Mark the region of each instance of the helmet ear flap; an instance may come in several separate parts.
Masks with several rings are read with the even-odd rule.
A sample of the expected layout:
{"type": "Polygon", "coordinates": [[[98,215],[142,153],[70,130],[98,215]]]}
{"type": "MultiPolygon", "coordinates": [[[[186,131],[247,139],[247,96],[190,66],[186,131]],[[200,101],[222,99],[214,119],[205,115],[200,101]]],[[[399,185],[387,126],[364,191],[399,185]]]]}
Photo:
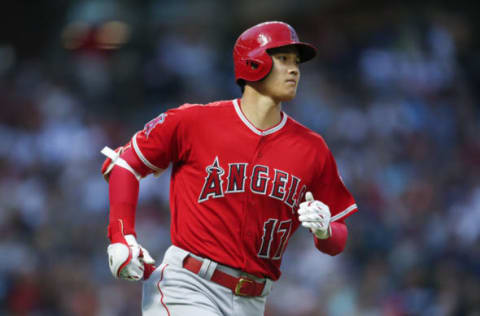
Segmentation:
{"type": "Polygon", "coordinates": [[[272,68],[273,62],[270,56],[266,52],[255,58],[248,58],[244,59],[245,64],[244,65],[245,74],[248,74],[249,81],[258,81],[264,78],[268,75],[272,68]]]}

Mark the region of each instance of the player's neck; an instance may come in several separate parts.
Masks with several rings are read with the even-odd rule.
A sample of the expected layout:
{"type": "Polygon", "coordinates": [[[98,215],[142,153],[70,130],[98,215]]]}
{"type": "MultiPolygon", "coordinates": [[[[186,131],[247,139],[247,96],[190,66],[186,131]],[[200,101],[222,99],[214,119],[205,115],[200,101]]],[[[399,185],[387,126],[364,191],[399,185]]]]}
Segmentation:
{"type": "Polygon", "coordinates": [[[273,127],[281,121],[281,102],[277,102],[272,98],[268,96],[260,94],[247,88],[242,96],[240,104],[242,111],[248,120],[257,128],[261,130],[265,130],[273,127]]]}

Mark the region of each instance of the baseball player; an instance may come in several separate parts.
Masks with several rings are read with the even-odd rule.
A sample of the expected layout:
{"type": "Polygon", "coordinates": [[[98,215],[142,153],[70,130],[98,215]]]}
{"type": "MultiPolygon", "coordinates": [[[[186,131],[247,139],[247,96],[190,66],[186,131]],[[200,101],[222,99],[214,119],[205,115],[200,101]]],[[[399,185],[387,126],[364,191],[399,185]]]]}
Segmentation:
{"type": "Polygon", "coordinates": [[[343,251],[347,237],[346,218],[358,210],[355,202],[339,176],[335,160],[322,137],[297,122],[282,111],[282,103],[295,97],[300,78],[299,64],[312,59],[317,51],[312,45],[300,42],[295,31],[290,25],[280,22],[266,22],[251,27],[238,37],[233,54],[236,81],[242,90],[242,98],[205,104],[188,104],[169,110],[153,119],[126,144],[114,151],[107,147],[102,151],[107,157],[101,171],[109,183],[110,208],[108,234],[111,243],[107,250],[110,270],[116,279],[143,280],[142,315],[263,315],[267,295],[271,292],[272,283],[279,278],[282,256],[290,238],[300,225],[311,231],[315,247],[324,254],[335,255],[343,251]],[[172,164],[170,197],[172,246],[166,251],[162,263],[156,267],[153,258],[137,241],[135,230],[135,216],[140,180],[148,175],[160,173],[172,164]]]}

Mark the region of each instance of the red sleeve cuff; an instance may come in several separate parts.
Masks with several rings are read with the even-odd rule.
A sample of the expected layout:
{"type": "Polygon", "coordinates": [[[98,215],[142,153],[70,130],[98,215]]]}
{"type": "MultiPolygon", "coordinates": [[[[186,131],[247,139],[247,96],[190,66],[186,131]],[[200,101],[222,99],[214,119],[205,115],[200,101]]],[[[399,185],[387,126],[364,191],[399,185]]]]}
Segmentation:
{"type": "Polygon", "coordinates": [[[323,252],[333,256],[338,254],[342,252],[345,248],[348,235],[348,231],[347,227],[345,223],[341,221],[337,222],[330,223],[331,229],[331,236],[326,239],[319,239],[314,236],[314,240],[316,248],[323,252]]]}
{"type": "Polygon", "coordinates": [[[130,146],[131,147],[127,148],[121,156],[132,168],[144,177],[151,173],[153,173],[153,170],[152,170],[145,165],[137,155],[132,147],[130,146]]]}

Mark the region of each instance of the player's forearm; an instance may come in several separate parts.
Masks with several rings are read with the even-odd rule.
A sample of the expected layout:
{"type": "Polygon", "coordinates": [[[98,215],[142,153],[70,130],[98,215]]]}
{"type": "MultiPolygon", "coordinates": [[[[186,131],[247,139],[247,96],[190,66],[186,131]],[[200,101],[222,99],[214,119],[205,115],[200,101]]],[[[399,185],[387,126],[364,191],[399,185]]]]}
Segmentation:
{"type": "Polygon", "coordinates": [[[116,165],[111,172],[109,180],[109,190],[110,208],[108,234],[109,239],[113,242],[121,235],[135,234],[135,213],[138,199],[139,183],[133,174],[127,170],[117,166],[116,165]]]}
{"type": "Polygon", "coordinates": [[[342,252],[345,248],[348,234],[348,230],[346,224],[343,222],[334,222],[330,224],[331,230],[331,236],[326,239],[319,239],[314,236],[315,244],[316,248],[323,252],[333,256],[338,254],[342,252]]]}

